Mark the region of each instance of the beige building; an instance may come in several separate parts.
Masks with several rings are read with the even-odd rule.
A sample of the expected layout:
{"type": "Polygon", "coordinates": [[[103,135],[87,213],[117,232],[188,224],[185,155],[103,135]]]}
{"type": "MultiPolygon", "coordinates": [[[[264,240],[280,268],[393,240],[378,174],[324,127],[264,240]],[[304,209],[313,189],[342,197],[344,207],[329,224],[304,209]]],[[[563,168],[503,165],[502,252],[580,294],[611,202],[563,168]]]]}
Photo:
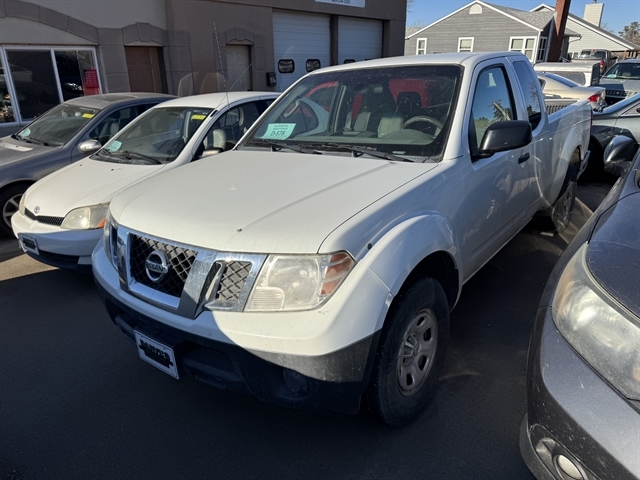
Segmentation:
{"type": "Polygon", "coordinates": [[[315,68],[378,57],[403,55],[406,0],[0,0],[0,136],[19,127],[58,103],[74,97],[96,93],[139,91],[153,91],[184,95],[230,90],[267,90],[282,91],[303,75],[315,68]]]}

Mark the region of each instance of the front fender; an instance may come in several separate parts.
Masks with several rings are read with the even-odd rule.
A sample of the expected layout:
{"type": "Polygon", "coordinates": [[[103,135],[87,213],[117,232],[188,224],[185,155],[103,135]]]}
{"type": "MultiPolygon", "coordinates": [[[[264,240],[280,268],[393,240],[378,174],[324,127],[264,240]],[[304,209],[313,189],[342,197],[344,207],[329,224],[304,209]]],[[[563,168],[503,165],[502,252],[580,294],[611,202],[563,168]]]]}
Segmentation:
{"type": "Polygon", "coordinates": [[[392,295],[396,296],[409,275],[419,263],[429,255],[436,252],[447,252],[452,258],[455,266],[459,271],[459,285],[465,274],[463,270],[459,237],[453,225],[443,216],[435,212],[427,212],[407,220],[395,226],[376,242],[359,263],[364,266],[377,276],[389,289],[392,295]]]}

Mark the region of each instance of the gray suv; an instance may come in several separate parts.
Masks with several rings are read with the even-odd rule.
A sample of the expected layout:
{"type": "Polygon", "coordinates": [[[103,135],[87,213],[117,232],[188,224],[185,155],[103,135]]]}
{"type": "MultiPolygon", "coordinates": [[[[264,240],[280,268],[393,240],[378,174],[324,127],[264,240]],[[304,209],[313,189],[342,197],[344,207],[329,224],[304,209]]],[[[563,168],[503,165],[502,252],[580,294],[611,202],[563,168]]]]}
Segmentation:
{"type": "Polygon", "coordinates": [[[557,480],[640,479],[640,152],[629,162],[635,147],[632,139],[620,136],[613,139],[605,152],[605,171],[622,176],[561,256],[545,287],[536,318],[530,344],[527,368],[527,413],[520,426],[520,450],[526,464],[538,480],[557,480]]]}

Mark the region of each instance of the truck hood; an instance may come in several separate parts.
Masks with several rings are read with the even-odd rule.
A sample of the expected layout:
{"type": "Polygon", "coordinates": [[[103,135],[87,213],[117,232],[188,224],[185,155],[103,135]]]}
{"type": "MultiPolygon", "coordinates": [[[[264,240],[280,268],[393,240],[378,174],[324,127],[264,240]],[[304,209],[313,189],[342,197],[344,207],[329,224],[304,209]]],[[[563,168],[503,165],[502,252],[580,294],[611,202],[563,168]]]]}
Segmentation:
{"type": "Polygon", "coordinates": [[[28,143],[12,139],[11,137],[0,138],[0,167],[5,167],[14,163],[26,161],[27,159],[36,158],[56,150],[57,147],[49,147],[32,143],[28,143]]]}
{"type": "Polygon", "coordinates": [[[168,165],[149,165],[123,164],[89,159],[85,159],[57,171],[37,182],[28,189],[25,199],[25,205],[29,210],[34,211],[35,207],[39,206],[39,215],[63,217],[71,210],[75,208],[109,202],[118,191],[148,176],[159,172],[168,165]]]}
{"type": "Polygon", "coordinates": [[[364,157],[355,158],[328,154],[319,155],[261,151],[232,151],[159,175],[124,191],[114,198],[111,207],[113,217],[120,224],[143,233],[176,242],[218,250],[250,253],[316,253],[325,238],[334,230],[353,216],[389,193],[436,166],[432,164],[399,163],[364,157]]]}

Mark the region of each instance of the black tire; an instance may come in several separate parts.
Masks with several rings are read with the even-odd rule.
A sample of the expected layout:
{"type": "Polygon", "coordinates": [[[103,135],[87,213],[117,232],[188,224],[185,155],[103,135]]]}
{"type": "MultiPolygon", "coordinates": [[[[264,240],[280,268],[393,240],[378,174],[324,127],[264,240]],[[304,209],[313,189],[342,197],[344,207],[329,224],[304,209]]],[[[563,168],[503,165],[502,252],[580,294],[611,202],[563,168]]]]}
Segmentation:
{"type": "Polygon", "coordinates": [[[22,196],[28,187],[26,184],[18,184],[16,185],[12,185],[8,187],[0,192],[0,208],[2,213],[2,217],[0,220],[0,235],[7,237],[13,237],[13,232],[10,220],[12,215],[17,212],[20,200],[22,196]]]}
{"type": "Polygon", "coordinates": [[[402,426],[416,419],[425,409],[434,396],[438,379],[444,360],[449,337],[449,307],[445,293],[440,283],[428,277],[417,280],[402,290],[393,303],[386,319],[382,330],[367,396],[368,405],[380,419],[388,425],[396,427],[402,426]]]}
{"type": "Polygon", "coordinates": [[[576,166],[570,163],[559,195],[555,202],[548,209],[538,212],[537,221],[540,230],[552,233],[561,233],[569,226],[575,202],[577,187],[577,171],[576,166]]]}

